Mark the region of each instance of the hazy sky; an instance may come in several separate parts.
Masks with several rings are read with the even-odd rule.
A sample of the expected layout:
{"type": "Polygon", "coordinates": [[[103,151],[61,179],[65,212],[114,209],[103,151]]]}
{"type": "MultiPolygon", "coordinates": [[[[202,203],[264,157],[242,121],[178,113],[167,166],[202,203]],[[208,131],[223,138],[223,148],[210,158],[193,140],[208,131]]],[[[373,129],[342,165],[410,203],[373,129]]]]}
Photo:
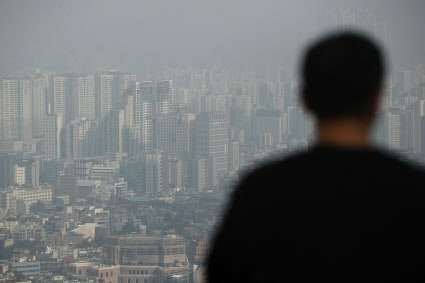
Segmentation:
{"type": "Polygon", "coordinates": [[[39,66],[42,71],[95,71],[97,67],[114,68],[138,73],[142,70],[159,68],[164,65],[181,66],[236,65],[248,66],[258,64],[269,64],[274,62],[289,64],[296,62],[300,52],[299,48],[295,50],[297,36],[322,30],[319,21],[330,10],[358,7],[368,8],[388,24],[389,53],[394,66],[408,68],[415,63],[425,63],[425,0],[413,0],[325,1],[311,0],[307,1],[231,0],[192,0],[116,1],[78,0],[10,1],[0,0],[0,73],[30,72],[39,66]]]}

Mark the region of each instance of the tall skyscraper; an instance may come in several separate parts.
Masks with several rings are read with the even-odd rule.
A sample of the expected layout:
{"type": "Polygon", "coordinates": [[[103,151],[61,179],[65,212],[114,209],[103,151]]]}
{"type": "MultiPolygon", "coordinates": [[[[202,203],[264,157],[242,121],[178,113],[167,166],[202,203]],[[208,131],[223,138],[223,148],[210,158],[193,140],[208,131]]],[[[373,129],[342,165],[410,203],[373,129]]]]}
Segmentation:
{"type": "Polygon", "coordinates": [[[71,160],[80,158],[89,157],[95,156],[99,154],[99,126],[98,122],[81,118],[73,121],[66,126],[66,158],[71,160]]]}
{"type": "MultiPolygon", "coordinates": [[[[298,104],[297,95],[298,97],[298,87],[297,82],[293,81],[291,82],[285,82],[283,86],[283,101],[284,113],[288,113],[288,111],[289,107],[293,106],[297,106],[298,104]]],[[[281,87],[282,86],[278,87],[281,88],[281,87]]]]}
{"type": "Polygon", "coordinates": [[[169,114],[173,112],[173,88],[172,81],[168,80],[163,80],[165,81],[159,81],[156,83],[156,87],[153,99],[153,114],[169,114]]]}
{"type": "Polygon", "coordinates": [[[61,137],[63,126],[62,121],[62,117],[54,114],[50,115],[46,115],[44,123],[45,135],[45,149],[44,151],[46,159],[56,159],[61,157],[61,137]]]}
{"type": "Polygon", "coordinates": [[[215,113],[203,113],[197,116],[195,123],[195,143],[196,155],[200,158],[214,157],[217,168],[217,174],[220,176],[224,175],[227,171],[228,167],[228,133],[229,125],[227,113],[221,112],[215,113]]]}
{"type": "Polygon", "coordinates": [[[104,73],[100,73],[96,75],[96,94],[95,98],[96,112],[96,119],[100,120],[104,119],[111,110],[113,108],[119,107],[123,96],[126,89],[134,89],[136,84],[136,77],[134,74],[118,72],[119,71],[112,71],[104,73]]]}
{"type": "Polygon", "coordinates": [[[163,115],[170,114],[174,112],[173,105],[173,93],[174,93],[172,81],[168,80],[158,81],[156,83],[151,81],[146,81],[139,84],[139,87],[142,101],[151,101],[152,115],[163,115]]]}
{"type": "Polygon", "coordinates": [[[94,76],[90,74],[79,74],[69,73],[71,74],[54,75],[52,79],[53,109],[53,114],[62,115],[63,123],[67,124],[76,118],[80,118],[93,119],[95,116],[95,93],[94,76]]]}
{"type": "Polygon", "coordinates": [[[146,193],[155,194],[161,191],[167,190],[169,185],[168,166],[168,156],[162,152],[159,151],[154,153],[148,154],[145,155],[145,185],[146,193]]]}
{"type": "Polygon", "coordinates": [[[269,81],[261,81],[263,82],[258,82],[259,105],[263,107],[274,107],[273,102],[273,98],[275,97],[276,93],[276,85],[269,81]]]}
{"type": "Polygon", "coordinates": [[[31,76],[32,92],[32,128],[33,126],[32,133],[33,137],[39,137],[44,136],[44,126],[46,111],[46,98],[48,87],[48,75],[37,74],[31,76]]]}
{"type": "Polygon", "coordinates": [[[89,119],[95,119],[95,93],[94,76],[90,74],[85,74],[79,76],[76,80],[76,84],[77,88],[75,94],[74,93],[75,98],[74,109],[75,112],[74,117],[84,118],[89,119]]]}
{"type": "Polygon", "coordinates": [[[102,138],[103,148],[103,152],[110,152],[123,153],[124,143],[125,109],[112,109],[106,116],[102,122],[101,132],[102,138]]]}
{"type": "Polygon", "coordinates": [[[311,133],[312,129],[312,125],[311,120],[309,120],[307,115],[300,108],[296,107],[289,107],[288,111],[287,120],[287,132],[290,138],[293,139],[301,139],[305,138],[311,133]]]}
{"type": "Polygon", "coordinates": [[[405,70],[403,71],[399,71],[397,75],[397,84],[399,87],[402,93],[407,93],[410,91],[412,80],[411,71],[409,70],[405,70]]]}
{"type": "Polygon", "coordinates": [[[195,114],[172,114],[168,115],[162,115],[154,118],[154,147],[167,153],[173,155],[182,156],[191,152],[191,147],[193,140],[193,129],[195,118],[195,114]]]}
{"type": "Polygon", "coordinates": [[[130,149],[131,154],[144,153],[149,152],[153,150],[153,135],[152,108],[153,86],[151,82],[143,82],[141,83],[137,83],[136,88],[136,93],[132,92],[126,97],[127,103],[126,112],[125,116],[126,122],[129,126],[131,150],[130,149]]]}
{"type": "Polygon", "coordinates": [[[2,130],[0,134],[0,139],[7,140],[19,140],[30,141],[32,137],[32,130],[33,132],[32,124],[33,120],[32,113],[32,95],[31,80],[28,78],[5,78],[0,81],[0,98],[1,102],[0,121],[1,124],[0,129],[2,130]]]}
{"type": "Polygon", "coordinates": [[[0,188],[5,188],[10,185],[14,185],[14,167],[17,163],[17,159],[16,154],[4,153],[0,153],[0,188]]]}
{"type": "Polygon", "coordinates": [[[257,139],[267,133],[271,135],[272,139],[272,145],[276,146],[282,142],[282,114],[281,110],[273,109],[260,109],[255,111],[253,118],[253,128],[255,136],[257,139]]]}
{"type": "Polygon", "coordinates": [[[52,84],[52,100],[53,106],[51,107],[53,111],[51,114],[61,115],[63,120],[64,125],[70,122],[74,119],[74,102],[73,98],[74,94],[73,90],[74,88],[74,76],[70,75],[57,75],[53,76],[51,84],[52,84]]]}
{"type": "Polygon", "coordinates": [[[169,167],[169,184],[175,187],[181,187],[183,183],[183,164],[181,160],[170,160],[168,165],[169,167]]]}
{"type": "Polygon", "coordinates": [[[417,110],[416,125],[415,152],[421,153],[424,154],[425,152],[425,100],[419,100],[417,104],[417,110]]]}
{"type": "Polygon", "coordinates": [[[397,108],[391,108],[387,111],[386,116],[387,142],[387,146],[392,150],[400,150],[401,148],[401,128],[400,130],[401,119],[400,110],[397,108]]]}
{"type": "Polygon", "coordinates": [[[207,158],[197,158],[193,159],[192,168],[192,187],[196,188],[198,192],[202,192],[209,187],[217,186],[218,182],[217,181],[217,174],[216,169],[217,171],[216,159],[211,156],[207,158]]]}
{"type": "Polygon", "coordinates": [[[231,172],[236,172],[238,169],[239,171],[240,161],[240,157],[239,142],[237,141],[231,141],[229,142],[228,151],[228,171],[231,172]]]}
{"type": "Polygon", "coordinates": [[[415,115],[416,115],[415,110],[414,104],[405,107],[402,110],[400,117],[400,134],[401,138],[400,145],[401,150],[408,152],[413,152],[414,150],[415,128],[414,129],[415,115]]]}

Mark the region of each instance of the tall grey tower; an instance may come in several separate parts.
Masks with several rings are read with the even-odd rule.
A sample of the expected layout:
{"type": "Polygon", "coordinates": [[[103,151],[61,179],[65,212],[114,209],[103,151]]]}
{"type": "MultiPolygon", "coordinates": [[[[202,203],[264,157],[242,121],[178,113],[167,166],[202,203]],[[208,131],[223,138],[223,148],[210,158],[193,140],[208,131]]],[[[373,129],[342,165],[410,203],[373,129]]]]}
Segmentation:
{"type": "Polygon", "coordinates": [[[62,117],[57,115],[51,114],[53,115],[46,115],[44,123],[45,131],[45,159],[56,159],[61,157],[61,135],[63,127],[62,122],[62,117]]]}
{"type": "Polygon", "coordinates": [[[32,133],[34,137],[39,137],[44,136],[44,126],[46,111],[46,96],[49,82],[48,75],[39,74],[31,75],[32,104],[32,122],[33,126],[32,133]]]}
{"type": "Polygon", "coordinates": [[[123,96],[126,89],[135,88],[136,82],[136,77],[134,74],[118,72],[119,71],[112,71],[104,73],[100,73],[96,75],[96,93],[95,97],[96,113],[96,119],[101,120],[105,118],[111,110],[113,108],[119,107],[123,96]]]}
{"type": "Polygon", "coordinates": [[[22,140],[29,141],[32,137],[32,104],[33,96],[32,98],[31,78],[5,78],[0,81],[0,131],[0,139],[7,140],[22,140]]]}
{"type": "Polygon", "coordinates": [[[215,159],[216,171],[219,177],[227,172],[228,166],[228,132],[229,126],[227,113],[223,112],[217,112],[215,113],[203,113],[197,116],[195,123],[195,131],[196,155],[201,158],[213,157],[215,159]]]}
{"type": "Polygon", "coordinates": [[[64,125],[67,124],[76,118],[82,118],[93,119],[95,116],[95,104],[94,97],[95,91],[94,80],[94,76],[90,74],[81,74],[69,73],[71,74],[55,75],[52,80],[53,104],[53,114],[62,115],[64,125]]]}
{"type": "Polygon", "coordinates": [[[153,113],[156,114],[169,114],[173,112],[173,88],[172,81],[170,80],[167,80],[163,81],[159,81],[156,83],[156,87],[153,99],[153,113]]]}

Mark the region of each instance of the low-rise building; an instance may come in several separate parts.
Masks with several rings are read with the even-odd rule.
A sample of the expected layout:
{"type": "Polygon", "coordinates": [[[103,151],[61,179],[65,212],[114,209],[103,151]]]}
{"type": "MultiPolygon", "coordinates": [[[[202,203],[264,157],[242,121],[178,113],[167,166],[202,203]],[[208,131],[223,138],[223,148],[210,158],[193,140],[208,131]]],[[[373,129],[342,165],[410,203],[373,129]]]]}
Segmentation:
{"type": "Polygon", "coordinates": [[[41,239],[45,238],[45,233],[44,229],[41,225],[34,223],[27,223],[23,224],[20,224],[16,226],[15,227],[12,234],[14,240],[24,240],[37,239],[41,239]]]}
{"type": "Polygon", "coordinates": [[[26,276],[39,276],[40,274],[40,262],[38,261],[34,261],[24,258],[20,259],[17,259],[13,261],[0,261],[0,264],[5,264],[9,266],[9,270],[12,271],[16,271],[21,273],[26,276]]]}
{"type": "MultiPolygon", "coordinates": [[[[0,209],[3,209],[7,211],[12,211],[16,213],[17,210],[19,210],[19,200],[25,204],[29,207],[30,205],[39,201],[48,202],[52,202],[53,196],[53,189],[47,186],[48,187],[39,187],[28,189],[24,189],[20,188],[10,187],[7,189],[0,191],[0,209]]],[[[29,210],[26,207],[25,210],[29,210]]]]}
{"type": "Polygon", "coordinates": [[[170,266],[178,266],[187,264],[186,253],[186,248],[184,238],[175,236],[165,237],[156,237],[146,236],[131,235],[127,236],[118,236],[108,237],[106,241],[106,263],[113,265],[157,265],[165,267],[170,266]]]}
{"type": "Polygon", "coordinates": [[[169,267],[169,268],[157,266],[131,265],[123,265],[107,266],[88,262],[86,263],[70,263],[66,270],[69,276],[76,280],[82,281],[85,280],[92,280],[96,282],[115,283],[157,283],[170,282],[169,280],[173,278],[188,277],[192,272],[191,266],[179,267],[169,267]]]}

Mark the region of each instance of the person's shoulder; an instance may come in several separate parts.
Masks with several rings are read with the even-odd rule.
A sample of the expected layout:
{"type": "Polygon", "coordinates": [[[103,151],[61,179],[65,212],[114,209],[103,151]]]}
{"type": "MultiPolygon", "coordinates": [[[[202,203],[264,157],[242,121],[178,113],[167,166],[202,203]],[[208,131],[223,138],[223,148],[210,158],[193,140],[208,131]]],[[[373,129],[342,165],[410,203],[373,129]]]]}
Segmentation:
{"type": "Polygon", "coordinates": [[[311,150],[304,150],[303,151],[299,151],[285,155],[284,157],[280,156],[278,158],[269,160],[268,162],[261,165],[256,168],[242,178],[242,184],[250,185],[262,183],[263,184],[277,180],[275,179],[284,176],[289,177],[300,170],[300,167],[304,166],[307,162],[313,158],[314,154],[311,150]]]}
{"type": "Polygon", "coordinates": [[[407,158],[401,154],[384,149],[375,149],[374,153],[379,161],[379,165],[381,165],[389,174],[403,175],[406,179],[414,177],[425,178],[425,167],[417,161],[412,159],[407,158]]]}
{"type": "Polygon", "coordinates": [[[291,153],[284,156],[278,156],[278,157],[274,159],[270,159],[267,163],[263,163],[262,165],[257,167],[253,172],[250,173],[251,177],[261,176],[265,174],[269,174],[274,171],[283,169],[281,168],[283,167],[287,167],[290,165],[294,165],[296,164],[310,155],[310,152],[306,151],[299,151],[295,153],[291,153]]]}

